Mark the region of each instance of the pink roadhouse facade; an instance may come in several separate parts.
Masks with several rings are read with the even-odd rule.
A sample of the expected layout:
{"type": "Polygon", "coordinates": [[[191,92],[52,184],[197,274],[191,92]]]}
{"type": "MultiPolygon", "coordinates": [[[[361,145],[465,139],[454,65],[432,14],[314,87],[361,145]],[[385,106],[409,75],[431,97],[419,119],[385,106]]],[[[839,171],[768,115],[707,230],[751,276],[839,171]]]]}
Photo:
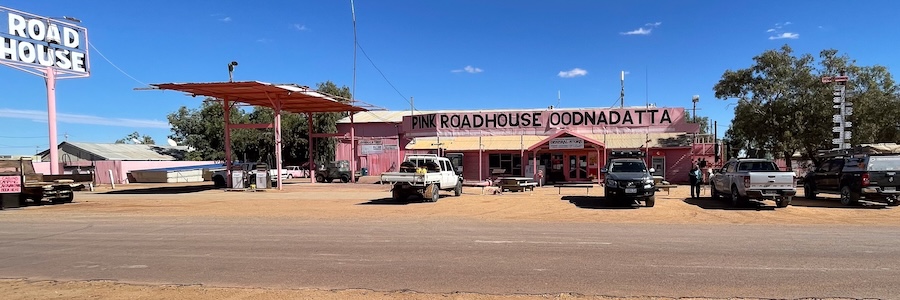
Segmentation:
{"type": "Polygon", "coordinates": [[[702,159],[709,162],[708,168],[714,165],[714,140],[712,135],[698,135],[700,125],[686,122],[684,108],[642,107],[503,110],[385,111],[358,112],[354,115],[356,152],[351,154],[350,117],[338,121],[339,141],[336,156],[338,160],[354,160],[360,169],[365,168],[370,175],[396,170],[405,155],[423,153],[436,154],[450,158],[466,180],[475,181],[497,176],[515,176],[540,177],[546,182],[572,182],[597,180],[611,150],[637,149],[646,152],[648,165],[656,170],[655,174],[673,183],[683,183],[688,181],[687,173],[692,163],[702,159]]]}

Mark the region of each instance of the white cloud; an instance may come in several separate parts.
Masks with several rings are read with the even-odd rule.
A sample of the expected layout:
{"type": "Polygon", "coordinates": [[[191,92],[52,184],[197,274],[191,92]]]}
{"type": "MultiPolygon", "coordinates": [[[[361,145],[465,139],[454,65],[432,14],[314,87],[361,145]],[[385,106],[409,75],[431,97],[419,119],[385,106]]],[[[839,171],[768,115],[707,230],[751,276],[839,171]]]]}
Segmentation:
{"type": "Polygon", "coordinates": [[[655,22],[651,23],[646,23],[644,26],[646,27],[640,27],[637,29],[631,31],[625,32],[620,32],[621,35],[648,35],[652,33],[653,28],[659,27],[662,23],[663,22],[655,22]]]}
{"type": "Polygon", "coordinates": [[[257,40],[257,42],[262,43],[267,43],[271,42],[271,40],[266,38],[261,38],[257,40]]]}
{"type": "Polygon", "coordinates": [[[793,23],[789,21],[787,22],[785,22],[784,25],[787,26],[785,25],[790,25],[793,23]]]}
{"type": "MultiPolygon", "coordinates": [[[[123,127],[140,128],[158,128],[167,129],[171,128],[170,124],[166,121],[152,120],[129,119],[123,118],[111,118],[87,115],[58,113],[57,118],[58,122],[66,123],[94,125],[123,127]]],[[[47,122],[47,111],[8,109],[0,108],[0,118],[6,118],[23,119],[38,122],[47,122]]]]}
{"type": "Polygon", "coordinates": [[[232,21],[232,18],[230,16],[227,16],[225,17],[218,20],[224,22],[228,22],[232,21]]]}
{"type": "Polygon", "coordinates": [[[776,29],[768,29],[766,32],[768,33],[776,31],[776,29]]]}
{"type": "Polygon", "coordinates": [[[301,31],[308,31],[309,29],[309,28],[302,24],[293,24],[293,28],[296,30],[301,31]]]}
{"type": "Polygon", "coordinates": [[[652,29],[653,28],[650,28],[646,29],[642,27],[631,31],[626,32],[622,32],[619,34],[624,35],[648,35],[651,33],[652,29]]]}
{"type": "Polygon", "coordinates": [[[797,33],[785,32],[778,35],[769,37],[769,40],[786,39],[797,39],[799,38],[799,34],[797,33]]]}
{"type": "Polygon", "coordinates": [[[462,69],[458,69],[452,70],[450,71],[454,73],[459,73],[463,72],[475,74],[473,73],[479,73],[483,72],[483,70],[479,68],[471,66],[472,65],[468,65],[462,69]]]}
{"type": "Polygon", "coordinates": [[[589,72],[585,70],[580,68],[574,68],[574,69],[567,71],[560,71],[558,74],[559,77],[564,78],[571,78],[588,75],[586,74],[589,72]]]}

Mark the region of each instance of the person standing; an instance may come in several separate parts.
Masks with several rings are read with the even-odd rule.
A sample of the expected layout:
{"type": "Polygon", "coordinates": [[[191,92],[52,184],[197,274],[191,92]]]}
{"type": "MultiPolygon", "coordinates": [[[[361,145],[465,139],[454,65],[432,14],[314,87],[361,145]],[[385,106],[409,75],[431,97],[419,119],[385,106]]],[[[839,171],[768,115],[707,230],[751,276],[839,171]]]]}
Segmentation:
{"type": "Polygon", "coordinates": [[[693,164],[689,176],[690,189],[691,193],[691,198],[696,198],[700,197],[700,188],[702,177],[702,175],[698,164],[693,164]]]}

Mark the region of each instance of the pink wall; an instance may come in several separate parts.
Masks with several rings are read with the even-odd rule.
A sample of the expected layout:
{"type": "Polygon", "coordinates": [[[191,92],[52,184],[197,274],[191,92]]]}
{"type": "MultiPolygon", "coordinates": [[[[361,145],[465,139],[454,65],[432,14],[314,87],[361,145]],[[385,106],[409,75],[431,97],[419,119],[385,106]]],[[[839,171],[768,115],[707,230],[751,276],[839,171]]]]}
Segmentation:
{"type": "MultiPolygon", "coordinates": [[[[370,175],[377,175],[392,169],[396,171],[406,151],[403,148],[408,144],[410,140],[405,138],[398,139],[399,133],[399,124],[391,123],[361,123],[354,126],[355,137],[357,142],[356,153],[356,169],[367,168],[370,175]],[[379,154],[369,154],[363,155],[361,147],[359,145],[359,140],[374,141],[381,141],[382,145],[398,145],[396,150],[392,149],[386,150],[379,154]]],[[[337,160],[349,160],[353,159],[350,141],[348,138],[351,127],[349,123],[342,123],[337,125],[338,132],[346,135],[339,142],[336,148],[335,156],[337,160]]]]}
{"type": "MultiPolygon", "coordinates": [[[[112,170],[114,179],[116,184],[123,184],[127,183],[127,173],[136,170],[140,170],[162,168],[191,166],[215,164],[222,162],[208,161],[93,161],[82,161],[69,164],[69,166],[75,165],[88,166],[94,165],[95,169],[94,184],[110,184],[110,180],[109,171],[112,170]]],[[[50,174],[50,162],[34,162],[36,173],[50,174]]]]}
{"type": "Polygon", "coordinates": [[[478,111],[428,114],[403,117],[402,132],[410,136],[474,136],[486,134],[499,135],[542,135],[555,128],[565,128],[570,131],[588,133],[600,129],[613,133],[623,133],[637,130],[655,132],[696,132],[700,125],[686,123],[684,119],[684,108],[652,107],[646,108],[585,109],[577,110],[567,109],[507,111],[478,111]]]}

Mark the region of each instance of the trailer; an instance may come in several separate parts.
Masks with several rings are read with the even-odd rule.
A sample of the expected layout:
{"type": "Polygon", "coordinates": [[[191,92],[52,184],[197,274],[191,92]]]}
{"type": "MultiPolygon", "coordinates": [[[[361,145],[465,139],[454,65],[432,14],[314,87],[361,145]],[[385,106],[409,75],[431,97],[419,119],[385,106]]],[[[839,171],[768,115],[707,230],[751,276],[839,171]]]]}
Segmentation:
{"type": "Polygon", "coordinates": [[[0,159],[0,193],[11,195],[17,195],[19,205],[27,205],[28,201],[38,204],[45,200],[55,203],[69,203],[73,201],[75,188],[80,185],[75,183],[70,179],[60,179],[49,182],[43,181],[43,174],[36,173],[34,167],[32,160],[29,158],[14,159],[16,160],[4,159],[0,159]]]}

